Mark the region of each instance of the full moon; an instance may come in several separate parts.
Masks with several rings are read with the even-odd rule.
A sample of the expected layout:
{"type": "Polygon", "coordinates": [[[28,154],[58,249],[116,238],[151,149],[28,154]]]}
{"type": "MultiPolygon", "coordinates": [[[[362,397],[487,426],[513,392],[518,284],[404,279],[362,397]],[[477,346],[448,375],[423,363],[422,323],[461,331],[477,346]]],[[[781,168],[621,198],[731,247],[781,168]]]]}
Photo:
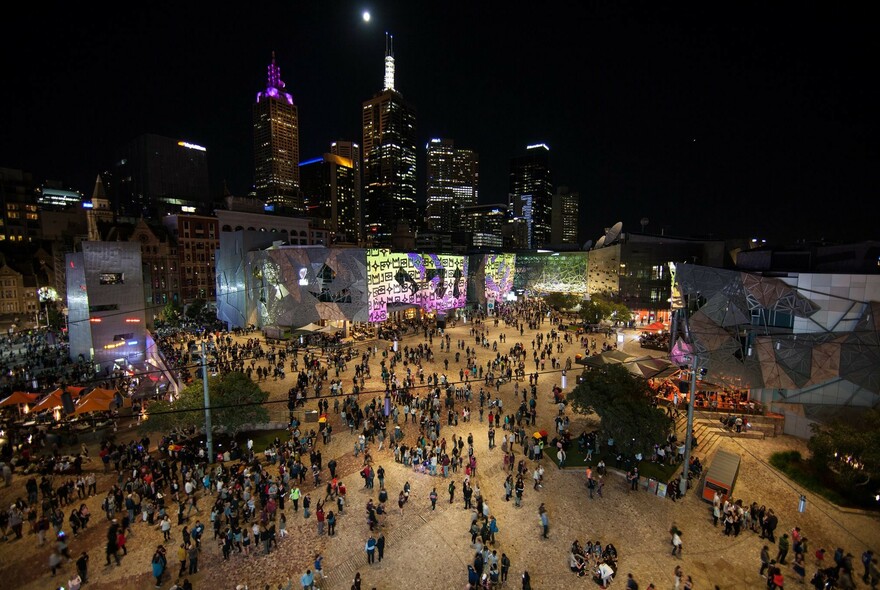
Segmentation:
{"type": "Polygon", "coordinates": [[[365,22],[369,22],[371,18],[370,12],[368,11],[364,11],[362,15],[363,21],[365,22]]]}

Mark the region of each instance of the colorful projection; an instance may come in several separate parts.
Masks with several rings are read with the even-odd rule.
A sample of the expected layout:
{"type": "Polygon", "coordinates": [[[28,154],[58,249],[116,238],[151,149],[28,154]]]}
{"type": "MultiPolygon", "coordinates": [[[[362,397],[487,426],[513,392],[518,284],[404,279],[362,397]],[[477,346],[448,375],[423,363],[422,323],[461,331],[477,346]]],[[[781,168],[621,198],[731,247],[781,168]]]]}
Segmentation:
{"type": "Polygon", "coordinates": [[[385,249],[368,249],[367,254],[367,281],[369,322],[379,322],[388,319],[388,306],[396,304],[416,304],[426,311],[442,311],[464,307],[466,303],[467,258],[462,256],[438,254],[395,253],[385,249]]]}
{"type": "Polygon", "coordinates": [[[503,301],[508,294],[513,290],[513,286],[516,262],[516,254],[508,253],[510,254],[490,254],[485,256],[484,264],[485,266],[485,296],[487,301],[503,301]]]}

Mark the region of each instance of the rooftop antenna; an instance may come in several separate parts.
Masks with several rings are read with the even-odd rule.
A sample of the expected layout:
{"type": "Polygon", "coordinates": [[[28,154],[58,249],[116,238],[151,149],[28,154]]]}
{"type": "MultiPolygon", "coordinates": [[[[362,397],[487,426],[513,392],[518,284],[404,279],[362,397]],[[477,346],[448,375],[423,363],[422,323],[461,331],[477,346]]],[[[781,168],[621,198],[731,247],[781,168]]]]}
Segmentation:
{"type": "Polygon", "coordinates": [[[393,36],[386,32],[386,48],[384,62],[384,90],[394,90],[394,84],[395,68],[393,50],[393,36]]]}

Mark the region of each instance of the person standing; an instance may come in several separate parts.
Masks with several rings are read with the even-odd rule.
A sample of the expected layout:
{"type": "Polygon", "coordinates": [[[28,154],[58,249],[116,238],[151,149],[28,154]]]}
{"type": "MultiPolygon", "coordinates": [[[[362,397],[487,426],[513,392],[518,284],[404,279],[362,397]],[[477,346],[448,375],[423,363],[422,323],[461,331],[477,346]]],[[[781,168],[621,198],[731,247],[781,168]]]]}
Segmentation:
{"type": "Polygon", "coordinates": [[[538,510],[540,522],[543,530],[542,538],[547,539],[549,530],[549,517],[544,503],[541,503],[538,510]]]}
{"type": "Polygon", "coordinates": [[[524,571],[522,575],[522,590],[531,590],[530,577],[528,571],[524,571]]]}
{"type": "Polygon", "coordinates": [[[451,481],[448,487],[449,497],[449,503],[452,504],[454,500],[455,488],[455,482],[451,481]]]}
{"type": "Polygon", "coordinates": [[[682,569],[680,565],[676,565],[674,569],[673,576],[674,590],[680,590],[683,573],[682,569]]]}
{"type": "Polygon", "coordinates": [[[76,566],[77,572],[81,579],[81,583],[85,584],[88,580],[88,568],[89,556],[87,552],[83,551],[76,561],[76,566]]]}
{"type": "Polygon", "coordinates": [[[289,497],[293,505],[294,511],[298,513],[299,507],[299,500],[301,496],[301,491],[295,484],[293,488],[290,492],[289,497]]]}
{"type": "Polygon", "coordinates": [[[365,545],[365,550],[367,554],[368,564],[373,564],[374,562],[377,543],[376,539],[372,535],[371,534],[365,545]]]}
{"type": "Polygon", "coordinates": [[[776,559],[777,563],[784,565],[786,564],[785,559],[789,550],[790,546],[789,538],[787,533],[784,533],[780,538],[778,544],[778,553],[776,559]]]}
{"type": "Polygon", "coordinates": [[[509,571],[511,565],[509,557],[504,553],[502,553],[500,561],[501,566],[500,569],[501,582],[506,583],[508,577],[509,571]]]}
{"type": "Polygon", "coordinates": [[[770,564],[770,558],[769,549],[768,545],[763,545],[760,555],[761,565],[759,573],[764,578],[765,571],[769,568],[770,564]]]}
{"type": "Polygon", "coordinates": [[[628,573],[627,577],[627,581],[626,585],[625,590],[640,590],[637,582],[634,578],[632,573],[628,573]]]}
{"type": "Polygon", "coordinates": [[[377,540],[376,541],[376,548],[378,555],[378,561],[381,562],[383,558],[384,554],[385,544],[385,539],[384,535],[381,531],[377,540]]]}
{"type": "Polygon", "coordinates": [[[431,504],[431,510],[434,511],[436,507],[437,497],[437,493],[436,488],[433,488],[429,496],[431,504]]]}

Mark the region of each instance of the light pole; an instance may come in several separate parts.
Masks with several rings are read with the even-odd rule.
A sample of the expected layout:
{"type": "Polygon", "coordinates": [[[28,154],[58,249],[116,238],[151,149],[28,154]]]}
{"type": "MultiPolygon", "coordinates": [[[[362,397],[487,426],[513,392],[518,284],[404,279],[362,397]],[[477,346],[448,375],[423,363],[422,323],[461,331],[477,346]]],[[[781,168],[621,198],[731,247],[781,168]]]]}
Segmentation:
{"type": "Polygon", "coordinates": [[[687,477],[689,470],[689,464],[692,442],[693,420],[697,370],[698,370],[696,353],[692,349],[691,354],[691,373],[689,393],[687,420],[685,443],[685,452],[683,460],[683,468],[682,477],[680,483],[680,492],[683,497],[686,493],[687,489],[687,477]]]}
{"type": "Polygon", "coordinates": [[[206,442],[209,464],[213,463],[214,458],[213,451],[212,428],[208,382],[208,378],[206,352],[206,347],[204,339],[201,344],[203,392],[204,400],[206,442]]]}

